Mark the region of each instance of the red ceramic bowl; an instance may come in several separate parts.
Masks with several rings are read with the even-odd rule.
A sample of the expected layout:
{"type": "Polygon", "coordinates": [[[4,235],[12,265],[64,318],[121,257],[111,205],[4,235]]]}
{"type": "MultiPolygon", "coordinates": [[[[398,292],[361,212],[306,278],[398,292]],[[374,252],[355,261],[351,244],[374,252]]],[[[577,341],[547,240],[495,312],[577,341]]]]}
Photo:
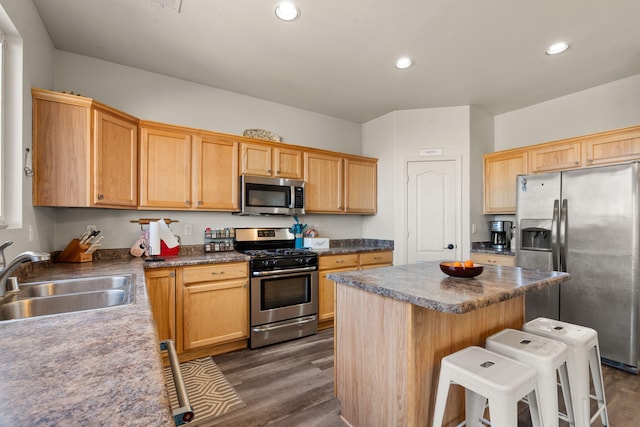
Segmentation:
{"type": "Polygon", "coordinates": [[[454,266],[454,262],[441,262],[440,267],[441,271],[446,274],[453,277],[464,278],[471,278],[475,277],[479,275],[483,272],[483,266],[479,264],[474,263],[474,267],[454,266]]]}

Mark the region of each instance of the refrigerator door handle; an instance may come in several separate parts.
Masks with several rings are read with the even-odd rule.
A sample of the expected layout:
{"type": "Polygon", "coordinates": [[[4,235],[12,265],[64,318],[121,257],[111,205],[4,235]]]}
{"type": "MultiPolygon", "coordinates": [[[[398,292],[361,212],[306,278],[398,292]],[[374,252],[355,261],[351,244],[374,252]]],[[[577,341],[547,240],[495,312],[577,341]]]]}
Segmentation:
{"type": "Polygon", "coordinates": [[[552,270],[557,271],[559,267],[558,263],[559,255],[558,251],[559,251],[558,235],[559,229],[559,200],[555,199],[554,202],[553,214],[551,228],[551,238],[552,260],[552,270]]]}
{"type": "Polygon", "coordinates": [[[566,249],[567,227],[567,199],[562,199],[562,205],[560,215],[559,240],[560,239],[559,245],[560,247],[560,271],[567,272],[566,257],[566,249]]]}

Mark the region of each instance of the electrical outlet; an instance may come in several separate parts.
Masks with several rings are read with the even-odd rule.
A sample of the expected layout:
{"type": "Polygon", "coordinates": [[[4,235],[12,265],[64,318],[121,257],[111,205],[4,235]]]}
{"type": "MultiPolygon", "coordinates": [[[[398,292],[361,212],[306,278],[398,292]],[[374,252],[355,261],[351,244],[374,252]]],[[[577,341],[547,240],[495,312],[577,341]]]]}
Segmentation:
{"type": "Polygon", "coordinates": [[[184,232],[185,236],[191,236],[193,232],[192,225],[190,224],[186,224],[184,227],[184,232]]]}
{"type": "Polygon", "coordinates": [[[33,242],[34,238],[33,226],[31,225],[29,225],[28,228],[28,238],[29,242],[33,242]]]}
{"type": "Polygon", "coordinates": [[[471,229],[472,234],[476,234],[477,230],[477,228],[476,224],[472,224],[472,231],[471,229]]]}

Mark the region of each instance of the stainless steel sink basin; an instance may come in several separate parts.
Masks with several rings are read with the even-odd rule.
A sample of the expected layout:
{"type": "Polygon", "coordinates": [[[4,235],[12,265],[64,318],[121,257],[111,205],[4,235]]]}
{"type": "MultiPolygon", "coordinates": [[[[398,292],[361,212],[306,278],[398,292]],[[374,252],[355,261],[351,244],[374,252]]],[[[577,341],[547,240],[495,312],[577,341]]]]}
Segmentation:
{"type": "Polygon", "coordinates": [[[114,276],[105,276],[81,278],[42,282],[20,284],[19,298],[41,297],[84,292],[98,291],[112,289],[121,289],[128,290],[132,289],[133,284],[130,275],[116,275],[114,276]]]}
{"type": "Polygon", "coordinates": [[[117,275],[115,276],[102,276],[22,284],[15,300],[9,300],[0,305],[0,321],[26,318],[100,309],[133,303],[135,299],[135,282],[132,275],[117,275]]]}

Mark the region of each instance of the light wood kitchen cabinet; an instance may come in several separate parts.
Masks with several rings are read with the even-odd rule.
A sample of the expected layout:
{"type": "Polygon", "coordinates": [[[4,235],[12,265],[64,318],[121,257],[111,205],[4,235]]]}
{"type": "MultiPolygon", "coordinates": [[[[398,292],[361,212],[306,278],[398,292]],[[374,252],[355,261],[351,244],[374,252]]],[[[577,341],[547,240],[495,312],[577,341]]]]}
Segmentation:
{"type": "Polygon", "coordinates": [[[141,128],[140,151],[140,207],[155,209],[188,209],[192,207],[192,174],[191,170],[192,160],[191,134],[174,128],[153,124],[142,124],[141,128]]]}
{"type": "Polygon", "coordinates": [[[493,153],[484,155],[484,214],[512,214],[516,212],[516,175],[528,173],[528,151],[518,150],[507,151],[493,153]]]}
{"type": "Polygon", "coordinates": [[[138,158],[138,119],[88,98],[32,88],[33,112],[33,206],[97,207],[114,208],[135,208],[138,201],[138,158]]]}
{"type": "Polygon", "coordinates": [[[180,320],[182,325],[184,350],[186,351],[248,338],[249,334],[248,289],[248,268],[246,262],[189,267],[184,267],[182,271],[182,303],[180,320]]]}
{"type": "Polygon", "coordinates": [[[492,254],[472,252],[471,255],[471,261],[481,264],[493,265],[508,266],[512,267],[515,266],[515,256],[506,255],[492,254]]]}
{"type": "Polygon", "coordinates": [[[365,159],[357,159],[347,157],[344,162],[345,184],[345,213],[375,214],[377,210],[377,160],[365,159]]]}
{"type": "Polygon", "coordinates": [[[515,213],[515,200],[516,190],[515,175],[529,173],[541,173],[621,163],[640,159],[640,126],[631,127],[525,147],[488,154],[484,156],[484,214],[510,214],[515,213]]]}
{"type": "Polygon", "coordinates": [[[554,171],[566,170],[578,168],[582,166],[582,144],[578,141],[565,142],[548,144],[537,146],[529,151],[529,173],[542,173],[554,171]]]}
{"type": "Polygon", "coordinates": [[[304,152],[304,171],[306,207],[306,213],[342,213],[344,209],[343,200],[343,161],[342,157],[336,155],[312,151],[304,152]]]}
{"type": "Polygon", "coordinates": [[[302,158],[302,151],[297,149],[271,144],[255,142],[242,142],[241,147],[241,173],[249,175],[296,179],[302,179],[303,175],[302,170],[303,165],[302,158]]]}
{"type": "Polygon", "coordinates": [[[159,340],[171,339],[178,344],[176,332],[176,269],[146,269],[145,274],[147,292],[157,330],[159,340]]]}
{"type": "Polygon", "coordinates": [[[307,213],[336,213],[375,214],[377,210],[377,160],[369,158],[347,157],[325,152],[307,151],[304,155],[306,209],[307,213]]]}
{"type": "Polygon", "coordinates": [[[233,138],[213,133],[199,132],[194,129],[183,128],[148,122],[142,122],[140,148],[140,209],[160,209],[237,211],[239,206],[238,185],[238,142],[233,138]]]}
{"type": "Polygon", "coordinates": [[[319,304],[318,311],[319,329],[324,329],[334,326],[335,311],[335,282],[325,277],[331,273],[389,266],[393,265],[393,251],[379,251],[375,252],[369,252],[346,254],[319,256],[319,304]]]}
{"type": "Polygon", "coordinates": [[[205,210],[216,210],[235,211],[239,210],[238,147],[238,141],[232,138],[211,134],[201,134],[193,137],[194,151],[194,177],[196,200],[195,208],[205,210]]]}
{"type": "Polygon", "coordinates": [[[586,166],[596,166],[623,162],[640,159],[640,126],[637,127],[627,128],[603,133],[582,139],[584,162],[586,166]]]}

